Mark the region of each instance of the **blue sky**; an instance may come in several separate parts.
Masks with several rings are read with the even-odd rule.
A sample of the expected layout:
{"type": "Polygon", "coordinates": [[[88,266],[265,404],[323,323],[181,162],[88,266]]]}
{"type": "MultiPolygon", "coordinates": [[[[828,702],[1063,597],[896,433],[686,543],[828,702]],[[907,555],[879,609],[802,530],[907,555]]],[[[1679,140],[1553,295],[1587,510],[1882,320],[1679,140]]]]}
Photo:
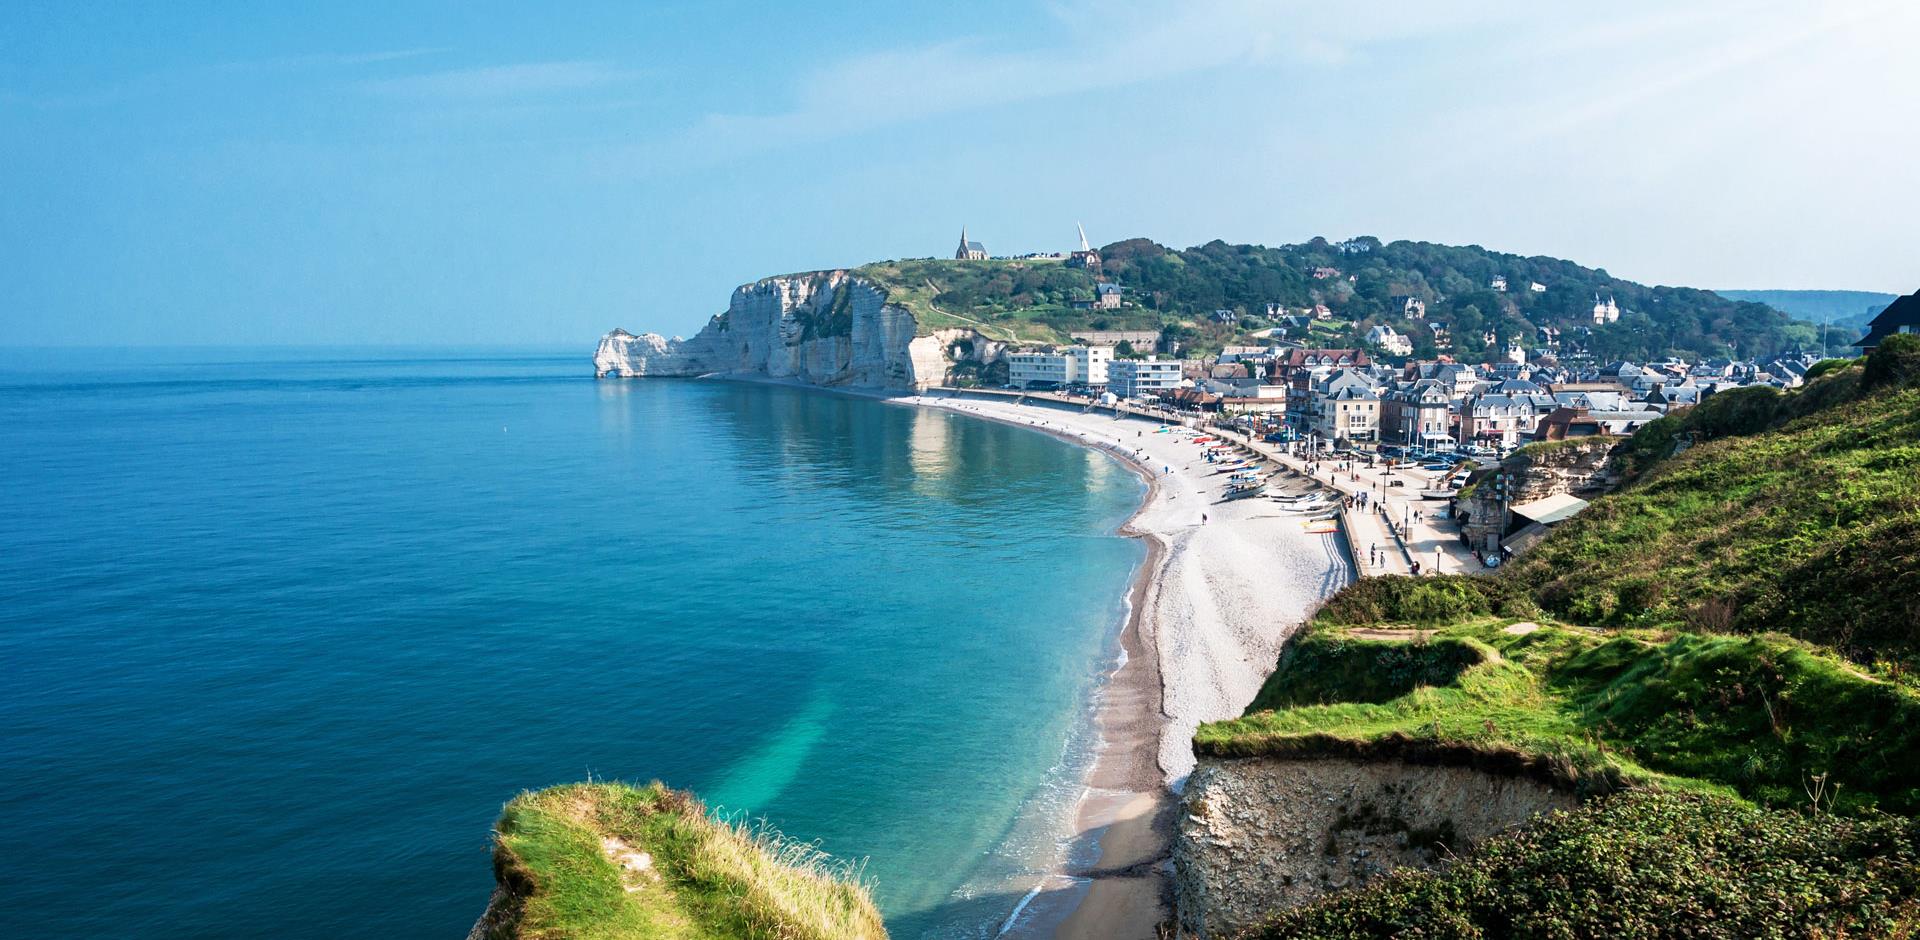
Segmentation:
{"type": "Polygon", "coordinates": [[[1919,217],[1920,3],[1872,1],[1570,4],[1527,2],[1108,2],[921,4],[584,3],[544,12],[519,3],[100,4],[11,0],[0,38],[0,344],[589,343],[611,326],[691,333],[742,283],[769,274],[949,252],[963,223],[994,252],[1065,249],[1081,221],[1096,244],[1138,234],[1180,247],[1217,238],[1275,244],[1322,235],[1425,239],[1566,257],[1637,280],[1705,286],[1915,290],[1920,284],[1913,220],[1919,217]]]}

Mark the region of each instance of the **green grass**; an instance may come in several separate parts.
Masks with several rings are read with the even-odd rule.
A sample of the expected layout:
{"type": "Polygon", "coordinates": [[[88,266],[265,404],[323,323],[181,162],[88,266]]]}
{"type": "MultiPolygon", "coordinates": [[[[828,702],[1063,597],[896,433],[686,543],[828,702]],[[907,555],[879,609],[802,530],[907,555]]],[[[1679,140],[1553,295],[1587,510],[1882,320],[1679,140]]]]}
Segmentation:
{"type": "Polygon", "coordinates": [[[886,289],[889,301],[904,306],[914,315],[920,335],[947,328],[975,329],[994,339],[1019,343],[1069,343],[1069,331],[1095,328],[1145,330],[1159,329],[1162,324],[1160,315],[1134,307],[1111,311],[1072,309],[1074,297],[1092,298],[1095,278],[1087,271],[1065,267],[1060,261],[1048,259],[973,261],[913,259],[872,263],[855,269],[852,273],[886,289]]]}
{"type": "MultiPolygon", "coordinates": [[[[1653,465],[1641,478],[1561,526],[1504,576],[1540,587],[1534,593],[1542,606],[1564,618],[1591,625],[1679,625],[1707,631],[1780,631],[1835,647],[1862,663],[1920,664],[1920,388],[1867,396],[1790,420],[1765,434],[1728,434],[1653,465]]],[[[1850,381],[1859,370],[1849,370],[1823,382],[1850,381]]]]}
{"type": "Polygon", "coordinates": [[[1449,685],[1467,668],[1498,657],[1490,646],[1468,637],[1448,636],[1410,642],[1357,638],[1339,630],[1316,630],[1290,644],[1273,676],[1247,710],[1251,712],[1306,705],[1342,702],[1380,703],[1404,696],[1419,687],[1449,685]]]}
{"type": "Polygon", "coordinates": [[[696,800],[655,783],[647,786],[596,783],[563,786],[522,794],[506,805],[496,833],[495,870],[507,898],[490,909],[486,936],[492,940],[640,940],[731,940],[735,938],[798,940],[883,938],[887,936],[865,886],[846,868],[835,865],[808,846],[790,844],[777,837],[713,820],[696,800]],[[641,871],[624,870],[616,858],[642,852],[650,861],[641,871]]]}
{"type": "Polygon", "coordinates": [[[1910,820],[1875,814],[1853,819],[1786,811],[1769,811],[1713,795],[1641,792],[1613,796],[1575,812],[1557,815],[1527,831],[1482,842],[1468,858],[1439,871],[1402,870],[1361,892],[1336,895],[1278,914],[1271,922],[1246,932],[1242,940],[1338,940],[1385,937],[1419,940],[1493,940],[1510,937],[1575,938],[1912,938],[1920,931],[1920,827],[1910,820]]]}
{"type": "Polygon", "coordinates": [[[1409,657],[1392,657],[1377,640],[1357,643],[1324,624],[1298,642],[1260,694],[1246,717],[1204,725],[1196,732],[1195,750],[1210,756],[1412,755],[1518,770],[1588,793],[1608,792],[1624,784],[1650,784],[1672,789],[1723,790],[1772,806],[1806,805],[1817,778],[1826,780],[1826,806],[1852,812],[1875,806],[1902,813],[1920,812],[1920,782],[1910,770],[1920,766],[1920,695],[1859,673],[1840,658],[1789,638],[1609,633],[1546,625],[1524,635],[1507,634],[1497,619],[1448,628],[1423,644],[1409,644],[1409,657]],[[1480,659],[1446,680],[1381,701],[1383,692],[1441,673],[1463,658],[1450,650],[1475,650],[1480,659]]]}

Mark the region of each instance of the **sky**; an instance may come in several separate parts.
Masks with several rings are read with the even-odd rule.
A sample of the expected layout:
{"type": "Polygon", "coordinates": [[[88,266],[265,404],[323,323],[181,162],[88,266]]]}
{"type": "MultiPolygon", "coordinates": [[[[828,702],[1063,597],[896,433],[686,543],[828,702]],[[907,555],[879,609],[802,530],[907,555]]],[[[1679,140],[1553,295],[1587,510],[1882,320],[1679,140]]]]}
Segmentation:
{"type": "Polygon", "coordinates": [[[1568,258],[1636,281],[1709,287],[1858,289],[1906,293],[1919,288],[1920,2],[1879,0],[1642,2],[1117,0],[1043,3],[571,3],[403,2],[118,4],[8,0],[0,57],[0,345],[591,344],[610,327],[689,334],[724,307],[733,286],[773,274],[951,253],[962,226],[995,253],[1070,249],[1080,222],[1095,245],[1141,235],[1178,248],[1221,239],[1268,244],[1360,235],[1428,240],[1568,258]]]}

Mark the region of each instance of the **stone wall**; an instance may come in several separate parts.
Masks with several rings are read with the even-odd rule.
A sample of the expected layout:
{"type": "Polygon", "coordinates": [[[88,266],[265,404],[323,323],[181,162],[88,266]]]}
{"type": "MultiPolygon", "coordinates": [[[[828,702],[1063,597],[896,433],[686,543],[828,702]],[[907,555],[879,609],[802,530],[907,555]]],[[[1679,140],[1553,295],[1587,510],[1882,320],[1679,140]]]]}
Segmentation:
{"type": "Polygon", "coordinates": [[[1472,769],[1384,760],[1254,758],[1227,760],[1204,759],[1187,784],[1173,850],[1175,907],[1183,937],[1214,938],[1230,936],[1276,910],[1308,902],[1332,892],[1357,888],[1401,866],[1433,867],[1490,836],[1525,825],[1538,814],[1576,807],[1575,796],[1536,780],[1472,769]]]}

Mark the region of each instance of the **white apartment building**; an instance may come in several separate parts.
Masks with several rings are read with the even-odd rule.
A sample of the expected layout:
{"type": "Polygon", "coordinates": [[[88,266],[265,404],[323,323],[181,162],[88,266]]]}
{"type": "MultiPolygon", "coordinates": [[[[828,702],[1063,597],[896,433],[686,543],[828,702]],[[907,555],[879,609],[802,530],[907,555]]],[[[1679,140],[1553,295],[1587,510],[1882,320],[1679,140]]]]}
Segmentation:
{"type": "Polygon", "coordinates": [[[1024,389],[1040,386],[1060,387],[1075,384],[1102,386],[1109,384],[1109,365],[1113,360],[1112,346],[1073,346],[1057,351],[1025,351],[1008,354],[1009,384],[1024,389]]]}
{"type": "Polygon", "coordinates": [[[1142,360],[1113,360],[1108,367],[1109,377],[1108,387],[1115,395],[1125,398],[1136,398],[1167,393],[1179,387],[1182,380],[1182,363],[1176,360],[1163,360],[1150,358],[1142,360]]]}
{"type": "Polygon", "coordinates": [[[1009,374],[1009,384],[1017,388],[1027,389],[1039,386],[1057,387],[1068,383],[1072,367],[1071,358],[1061,353],[1047,352],[1019,352],[1008,354],[1009,374]]]}
{"type": "Polygon", "coordinates": [[[1065,351],[1072,361],[1073,377],[1070,381],[1091,386],[1106,386],[1109,382],[1109,367],[1113,359],[1113,348],[1109,346],[1072,346],[1065,351]]]}

